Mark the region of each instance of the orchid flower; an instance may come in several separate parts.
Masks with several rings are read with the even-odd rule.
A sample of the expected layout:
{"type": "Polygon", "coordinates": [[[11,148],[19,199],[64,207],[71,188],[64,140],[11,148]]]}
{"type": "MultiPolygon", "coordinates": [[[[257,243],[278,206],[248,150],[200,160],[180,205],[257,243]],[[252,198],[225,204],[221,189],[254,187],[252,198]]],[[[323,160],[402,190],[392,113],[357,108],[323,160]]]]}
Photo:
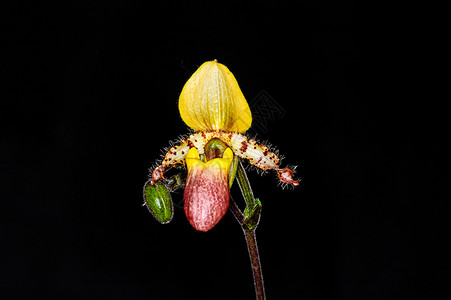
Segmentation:
{"type": "MultiPolygon", "coordinates": [[[[160,183],[165,181],[164,173],[170,168],[179,165],[185,165],[187,169],[187,175],[184,193],[184,210],[189,222],[196,230],[207,231],[214,227],[221,219],[229,208],[230,200],[229,189],[235,174],[237,157],[247,161],[252,165],[262,170],[275,170],[281,183],[295,186],[299,183],[293,179],[294,168],[279,168],[280,159],[277,154],[271,151],[267,146],[260,144],[244,135],[252,123],[252,115],[248,104],[234,76],[227,67],[215,60],[204,62],[186,83],[181,92],[178,105],[181,117],[186,124],[195,132],[184,138],[180,139],[176,145],[170,148],[164,156],[163,160],[152,169],[149,182],[150,186],[156,186],[161,189],[160,183]]],[[[161,201],[156,204],[161,210],[170,213],[164,217],[164,223],[170,220],[172,212],[172,204],[164,203],[165,197],[160,197],[161,201]]]]}

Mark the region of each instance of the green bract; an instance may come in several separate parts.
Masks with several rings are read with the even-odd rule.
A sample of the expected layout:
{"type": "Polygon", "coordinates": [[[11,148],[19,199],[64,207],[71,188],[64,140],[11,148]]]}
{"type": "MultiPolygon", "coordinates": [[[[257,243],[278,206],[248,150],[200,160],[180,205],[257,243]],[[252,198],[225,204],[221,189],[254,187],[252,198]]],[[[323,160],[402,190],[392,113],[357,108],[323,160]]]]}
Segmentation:
{"type": "Polygon", "coordinates": [[[162,182],[158,181],[153,185],[148,180],[144,187],[144,195],[145,203],[147,207],[152,214],[160,223],[165,224],[169,223],[173,216],[173,204],[171,196],[166,186],[162,182]]]}

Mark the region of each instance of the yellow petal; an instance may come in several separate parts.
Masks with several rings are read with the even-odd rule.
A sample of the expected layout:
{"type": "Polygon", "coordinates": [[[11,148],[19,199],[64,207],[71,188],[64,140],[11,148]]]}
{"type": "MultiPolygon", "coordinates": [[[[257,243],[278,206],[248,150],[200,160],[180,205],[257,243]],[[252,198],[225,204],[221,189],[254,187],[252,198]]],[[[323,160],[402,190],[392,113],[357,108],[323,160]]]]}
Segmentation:
{"type": "Polygon", "coordinates": [[[234,76],[227,67],[215,61],[204,62],[186,83],[180,95],[179,102],[179,109],[182,119],[188,126],[197,131],[220,130],[243,133],[251,126],[252,120],[252,116],[247,102],[242,93],[234,76]]]}
{"type": "Polygon", "coordinates": [[[205,163],[201,160],[197,149],[193,147],[188,152],[185,159],[187,164],[188,172],[194,168],[199,168],[208,169],[212,171],[216,170],[216,171],[220,170],[226,174],[228,174],[233,158],[233,151],[228,147],[224,152],[222,158],[215,158],[210,160],[205,163]]]}

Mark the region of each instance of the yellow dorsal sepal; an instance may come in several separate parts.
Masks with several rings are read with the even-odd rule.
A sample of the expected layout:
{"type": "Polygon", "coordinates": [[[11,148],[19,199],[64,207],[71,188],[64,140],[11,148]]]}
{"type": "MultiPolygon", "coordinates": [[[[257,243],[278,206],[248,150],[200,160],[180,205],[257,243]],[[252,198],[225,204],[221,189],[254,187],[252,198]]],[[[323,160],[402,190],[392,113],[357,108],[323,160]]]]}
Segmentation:
{"type": "Polygon", "coordinates": [[[186,83],[180,95],[179,102],[179,110],[183,120],[188,126],[197,131],[220,130],[242,133],[250,128],[252,121],[252,116],[247,101],[242,93],[234,76],[227,67],[214,60],[203,63],[186,83]]]}

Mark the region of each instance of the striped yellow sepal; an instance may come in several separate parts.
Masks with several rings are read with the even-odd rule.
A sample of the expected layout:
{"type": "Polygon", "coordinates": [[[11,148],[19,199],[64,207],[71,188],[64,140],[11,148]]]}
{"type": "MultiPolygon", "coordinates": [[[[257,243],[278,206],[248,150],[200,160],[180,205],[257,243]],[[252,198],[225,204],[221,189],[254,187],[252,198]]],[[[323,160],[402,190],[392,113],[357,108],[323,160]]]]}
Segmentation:
{"type": "Polygon", "coordinates": [[[242,133],[250,128],[252,121],[252,117],[250,109],[246,100],[234,76],[227,67],[215,61],[204,62],[186,83],[180,95],[179,102],[179,109],[182,119],[188,126],[197,131],[220,130],[242,133]]]}

